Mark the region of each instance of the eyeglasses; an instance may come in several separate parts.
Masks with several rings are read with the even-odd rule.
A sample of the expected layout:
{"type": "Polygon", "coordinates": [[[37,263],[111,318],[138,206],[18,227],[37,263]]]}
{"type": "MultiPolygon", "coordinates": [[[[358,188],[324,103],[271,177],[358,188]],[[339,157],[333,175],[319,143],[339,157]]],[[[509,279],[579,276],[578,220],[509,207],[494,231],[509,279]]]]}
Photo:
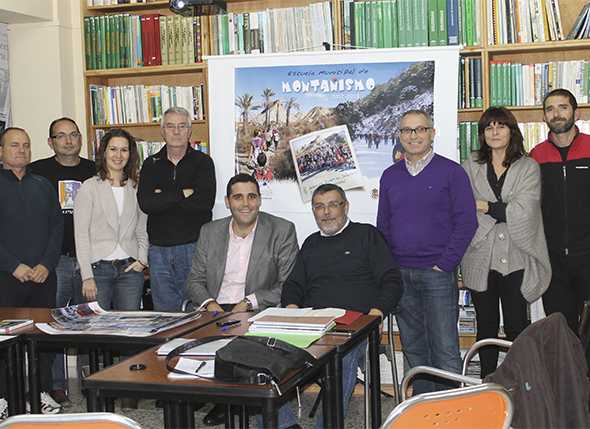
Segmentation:
{"type": "Polygon", "coordinates": [[[323,211],[327,208],[330,210],[334,210],[340,208],[344,203],[345,205],[345,201],[341,201],[337,202],[336,201],[332,201],[327,204],[320,203],[312,205],[312,209],[315,211],[323,211]]]}
{"type": "Polygon", "coordinates": [[[171,131],[176,130],[180,131],[184,131],[190,128],[191,126],[190,124],[186,123],[174,124],[170,123],[166,123],[164,126],[165,129],[171,131]]]}
{"type": "Polygon", "coordinates": [[[81,137],[81,133],[76,131],[75,131],[68,134],[66,133],[59,133],[50,137],[54,139],[60,141],[60,140],[64,140],[69,137],[72,141],[81,137]]]}
{"type": "Polygon", "coordinates": [[[431,130],[432,128],[433,127],[428,127],[418,126],[420,127],[412,128],[406,127],[399,130],[401,135],[405,136],[409,136],[413,133],[415,133],[418,135],[425,135],[427,131],[431,130]]]}

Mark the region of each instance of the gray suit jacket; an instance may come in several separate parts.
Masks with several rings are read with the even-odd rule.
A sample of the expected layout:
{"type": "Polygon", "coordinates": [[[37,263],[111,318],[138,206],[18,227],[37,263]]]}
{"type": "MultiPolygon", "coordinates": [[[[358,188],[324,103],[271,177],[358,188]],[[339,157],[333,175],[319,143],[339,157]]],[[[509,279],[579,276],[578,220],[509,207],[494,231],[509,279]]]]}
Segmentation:
{"type": "Polygon", "coordinates": [[[128,255],[147,265],[148,240],[146,228],[147,217],[140,209],[137,201],[136,190],[129,179],[125,185],[123,211],[119,218],[116,202],[109,181],[101,180],[97,175],[86,180],[81,186],[75,199],[74,218],[74,225],[76,252],[83,280],[94,277],[91,264],[109,256],[115,249],[118,242],[128,255]]]}
{"type": "MultiPolygon", "coordinates": [[[[255,293],[260,310],[279,304],[283,284],[293,268],[298,250],[298,246],[294,224],[284,219],[265,213],[260,211],[258,218],[250,256],[246,278],[245,295],[255,293]]],[[[205,224],[202,228],[193,259],[192,266],[187,282],[187,296],[195,305],[199,305],[206,300],[211,298],[216,299],[220,290],[224,275],[229,241],[229,227],[231,216],[205,224]]]]}

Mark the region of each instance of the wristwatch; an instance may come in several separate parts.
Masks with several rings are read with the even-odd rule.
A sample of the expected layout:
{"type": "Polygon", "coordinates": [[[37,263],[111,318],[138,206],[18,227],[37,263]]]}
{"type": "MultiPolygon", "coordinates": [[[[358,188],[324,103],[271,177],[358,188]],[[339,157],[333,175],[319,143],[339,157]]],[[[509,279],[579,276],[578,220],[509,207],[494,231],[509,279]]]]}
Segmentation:
{"type": "Polygon", "coordinates": [[[243,300],[247,305],[247,311],[252,311],[253,307],[252,303],[246,296],[243,300]]]}

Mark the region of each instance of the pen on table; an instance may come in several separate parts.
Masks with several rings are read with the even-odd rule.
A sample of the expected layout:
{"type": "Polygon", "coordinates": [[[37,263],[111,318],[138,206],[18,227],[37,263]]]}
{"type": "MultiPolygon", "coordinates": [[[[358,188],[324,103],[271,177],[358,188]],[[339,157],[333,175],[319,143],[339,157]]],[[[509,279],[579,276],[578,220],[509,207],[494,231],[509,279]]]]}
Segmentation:
{"type": "Polygon", "coordinates": [[[227,325],[222,327],[221,330],[222,332],[226,332],[226,331],[235,327],[240,326],[240,323],[236,323],[238,324],[227,325]]]}
{"type": "Polygon", "coordinates": [[[202,361],[196,370],[195,369],[195,374],[197,374],[206,364],[206,363],[204,360],[203,363],[202,361]]]}

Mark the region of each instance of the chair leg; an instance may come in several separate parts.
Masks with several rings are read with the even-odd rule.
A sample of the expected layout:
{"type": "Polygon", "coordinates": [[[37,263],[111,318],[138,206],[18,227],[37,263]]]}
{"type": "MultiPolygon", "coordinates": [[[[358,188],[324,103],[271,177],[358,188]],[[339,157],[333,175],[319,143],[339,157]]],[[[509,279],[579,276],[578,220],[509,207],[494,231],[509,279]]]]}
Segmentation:
{"type": "MultiPolygon", "coordinates": [[[[369,346],[367,341],[365,353],[365,359],[366,365],[365,363],[364,386],[364,405],[365,429],[370,428],[370,397],[369,388],[371,380],[370,379],[370,371],[369,346]]],[[[376,399],[380,401],[380,398],[376,399]]]]}
{"type": "Polygon", "coordinates": [[[400,396],[397,369],[395,350],[395,345],[393,331],[393,315],[389,313],[387,326],[388,328],[388,341],[390,350],[391,358],[391,363],[392,377],[394,396],[394,407],[400,403],[400,396]]]}

